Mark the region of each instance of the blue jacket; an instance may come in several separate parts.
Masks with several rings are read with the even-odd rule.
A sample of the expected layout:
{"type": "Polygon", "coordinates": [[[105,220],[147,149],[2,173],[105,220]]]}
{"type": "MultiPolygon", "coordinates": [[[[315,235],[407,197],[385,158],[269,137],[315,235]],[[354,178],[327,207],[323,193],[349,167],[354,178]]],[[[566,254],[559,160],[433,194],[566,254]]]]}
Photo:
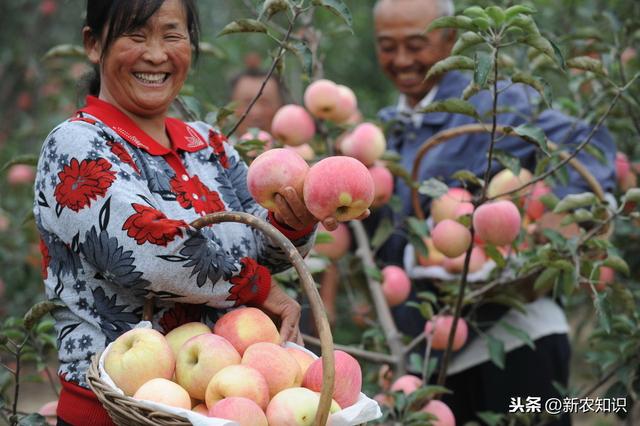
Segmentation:
{"type": "MultiPolygon", "coordinates": [[[[462,114],[440,113],[423,114],[421,125],[417,128],[408,115],[399,112],[395,105],[380,110],[379,118],[388,125],[387,132],[388,149],[399,153],[403,167],[410,172],[417,152],[424,141],[442,130],[477,122],[474,118],[462,114]]],[[[490,133],[465,134],[431,149],[422,160],[418,182],[434,177],[441,179],[450,186],[459,186],[459,181],[450,179],[450,175],[461,169],[467,169],[482,177],[486,167],[490,133]]],[[[577,145],[585,139],[591,130],[590,126],[580,122],[574,127],[575,119],[555,110],[546,110],[536,117],[534,125],[542,129],[550,141],[570,147],[577,145]]],[[[605,192],[612,192],[615,184],[615,146],[609,132],[602,126],[590,143],[602,151],[606,159],[605,164],[583,151],[577,157],[602,186],[605,192]]],[[[527,122],[534,112],[530,105],[533,94],[523,84],[516,84],[500,94],[498,110],[503,112],[498,115],[497,123],[514,127],[527,122]]],[[[372,231],[383,217],[393,217],[396,224],[402,222],[406,216],[414,214],[411,203],[410,188],[400,179],[396,178],[395,194],[402,200],[402,210],[395,215],[388,206],[374,212],[365,225],[372,231]]],[[[495,148],[507,151],[521,160],[521,166],[533,171],[536,163],[536,152],[540,151],[533,145],[515,137],[508,137],[498,142],[495,148]]],[[[468,76],[458,72],[450,72],[441,79],[434,101],[460,97],[470,80],[468,76]]],[[[386,264],[402,264],[402,254],[407,241],[401,228],[385,244],[378,253],[379,259],[386,264]]],[[[560,197],[570,193],[590,191],[588,184],[569,166],[569,185],[555,187],[554,192],[560,197]]],[[[472,97],[470,101],[481,116],[491,110],[492,104],[491,94],[485,90],[472,97]]],[[[491,173],[496,174],[503,166],[494,159],[491,173]]],[[[425,196],[421,201],[426,214],[429,201],[425,196]]]]}

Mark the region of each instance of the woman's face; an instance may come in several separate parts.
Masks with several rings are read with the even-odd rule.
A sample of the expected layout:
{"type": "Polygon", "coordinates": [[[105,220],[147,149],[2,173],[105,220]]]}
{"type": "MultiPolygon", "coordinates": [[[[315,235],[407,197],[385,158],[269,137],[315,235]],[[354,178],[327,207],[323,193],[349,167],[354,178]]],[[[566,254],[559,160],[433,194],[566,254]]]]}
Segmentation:
{"type": "Polygon", "coordinates": [[[165,115],[171,103],[177,96],[186,78],[191,62],[191,48],[186,13],[181,0],[165,0],[161,7],[147,22],[144,26],[120,37],[115,40],[104,58],[100,59],[100,44],[89,50],[89,56],[92,61],[100,63],[101,85],[99,97],[113,104],[128,113],[145,118],[152,118],[165,115]]]}

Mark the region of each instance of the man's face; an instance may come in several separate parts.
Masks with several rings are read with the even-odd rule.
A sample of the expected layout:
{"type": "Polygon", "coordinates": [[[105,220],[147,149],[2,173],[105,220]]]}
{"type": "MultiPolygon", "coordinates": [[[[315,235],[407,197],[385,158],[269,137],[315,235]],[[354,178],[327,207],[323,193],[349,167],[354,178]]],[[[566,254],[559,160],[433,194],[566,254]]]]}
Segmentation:
{"type": "MultiPolygon", "coordinates": [[[[255,104],[254,104],[246,118],[241,124],[238,130],[238,135],[243,135],[250,128],[257,128],[265,131],[270,132],[271,122],[276,112],[282,105],[282,101],[276,81],[269,80],[266,85],[262,94],[255,104]]],[[[258,92],[263,81],[263,77],[257,77],[245,76],[238,81],[233,91],[231,100],[236,103],[235,110],[236,117],[240,118],[252,100],[258,92]]]]}
{"type": "Polygon", "coordinates": [[[425,81],[424,77],[433,64],[449,56],[455,38],[453,33],[444,34],[442,30],[436,30],[425,34],[426,27],[439,16],[435,1],[421,0],[381,0],[377,6],[374,13],[376,40],[376,50],[379,63],[384,72],[392,81],[398,90],[406,96],[410,105],[415,106],[428,92],[436,82],[431,80],[425,81]]]}

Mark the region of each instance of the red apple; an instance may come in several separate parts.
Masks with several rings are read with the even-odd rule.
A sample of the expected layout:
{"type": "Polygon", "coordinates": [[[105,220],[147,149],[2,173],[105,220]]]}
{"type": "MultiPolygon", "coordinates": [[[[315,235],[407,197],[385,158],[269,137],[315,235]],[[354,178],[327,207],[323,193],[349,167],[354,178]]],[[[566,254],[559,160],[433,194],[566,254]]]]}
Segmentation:
{"type": "Polygon", "coordinates": [[[330,120],[339,124],[347,123],[357,112],[357,99],[355,94],[349,87],[342,85],[338,85],[338,100],[334,112],[327,118],[330,120]]]}
{"type": "Polygon", "coordinates": [[[37,413],[44,417],[45,417],[46,423],[49,425],[55,426],[57,423],[57,410],[58,400],[48,402],[43,405],[38,409],[37,413]]]}
{"type": "Polygon", "coordinates": [[[610,267],[604,266],[600,266],[598,274],[598,280],[595,286],[596,290],[601,292],[605,290],[607,286],[615,282],[615,271],[610,267]]]}
{"type": "Polygon", "coordinates": [[[313,137],[316,131],[313,119],[303,107],[291,103],[280,108],[274,116],[271,126],[271,131],[274,137],[285,145],[297,146],[309,142],[313,137]]]}
{"type": "Polygon", "coordinates": [[[483,204],[476,209],[473,218],[473,225],[480,238],[487,243],[499,246],[510,245],[517,237],[521,228],[521,217],[518,209],[513,202],[506,200],[500,200],[493,202],[483,204]]]}
{"type": "Polygon", "coordinates": [[[295,359],[299,366],[301,375],[300,378],[300,382],[295,385],[300,386],[303,378],[308,368],[315,360],[310,354],[304,351],[294,347],[285,347],[286,351],[295,359]]]}
{"type": "Polygon", "coordinates": [[[396,379],[391,386],[390,391],[395,392],[402,391],[406,395],[410,394],[419,388],[423,386],[423,381],[419,378],[413,375],[404,375],[396,379]]]}
{"type": "Polygon", "coordinates": [[[131,396],[145,383],[152,379],[157,378],[171,379],[175,369],[175,358],[171,349],[164,336],[156,330],[143,328],[136,328],[128,331],[119,336],[111,345],[104,359],[104,369],[114,382],[127,396],[131,396]]]}
{"type": "MultiPolygon", "coordinates": [[[[358,400],[362,385],[362,373],[361,368],[357,360],[347,353],[339,350],[334,350],[335,364],[335,378],[334,389],[332,395],[333,399],[344,409],[354,404],[358,400]]],[[[323,375],[322,356],[311,364],[307,370],[303,379],[302,386],[317,392],[322,391],[323,375]]]]}
{"type": "Polygon", "coordinates": [[[306,89],[304,93],[304,104],[308,111],[314,116],[321,119],[327,119],[335,114],[337,108],[340,95],[338,87],[334,82],[326,79],[321,79],[311,83],[306,89]]]}
{"type": "Polygon", "coordinates": [[[146,400],[164,404],[187,410],[191,410],[191,399],[187,391],[178,384],[163,378],[156,378],[145,383],[137,390],[133,396],[134,399],[146,400]]]}
{"type": "Polygon", "coordinates": [[[388,203],[393,193],[394,185],[394,179],[392,174],[385,166],[373,166],[369,168],[369,170],[372,176],[374,184],[374,199],[371,206],[373,208],[380,207],[388,203]]]}
{"type": "Polygon", "coordinates": [[[469,202],[462,202],[457,205],[454,210],[453,213],[454,216],[453,219],[457,219],[463,216],[472,214],[475,208],[473,204],[469,202]]]}
{"type": "Polygon", "coordinates": [[[299,155],[306,161],[313,161],[315,157],[315,153],[312,147],[307,143],[296,146],[285,145],[283,149],[289,149],[295,151],[299,155]]]}
{"type": "Polygon", "coordinates": [[[542,180],[534,184],[532,188],[530,188],[530,193],[524,197],[524,208],[526,216],[535,221],[542,217],[545,211],[545,206],[540,199],[544,195],[551,193],[551,190],[542,180]]]}
{"type": "Polygon", "coordinates": [[[263,375],[268,384],[270,397],[274,396],[282,390],[299,385],[302,380],[302,375],[300,367],[295,358],[284,348],[276,344],[267,342],[258,342],[248,347],[243,354],[241,364],[253,367],[263,375]]]}
{"type": "MultiPolygon", "coordinates": [[[[472,249],[469,267],[469,273],[475,272],[482,268],[487,260],[486,254],[482,248],[477,246],[472,249]]],[[[442,265],[449,273],[456,274],[462,273],[464,265],[464,261],[466,256],[466,252],[459,256],[452,258],[445,258],[442,265]]]]}
{"type": "Polygon", "coordinates": [[[386,140],[383,132],[379,127],[371,123],[366,122],[358,125],[341,143],[340,148],[343,154],[357,159],[367,166],[372,166],[384,153],[386,149],[386,140]]]}
{"type": "Polygon", "coordinates": [[[186,389],[191,397],[200,400],[204,400],[207,386],[212,377],[224,367],[240,363],[241,357],[237,350],[224,337],[210,333],[195,336],[185,342],[178,351],[175,376],[177,382],[186,389]]]}
{"type": "Polygon", "coordinates": [[[242,397],[229,397],[221,400],[213,405],[208,412],[208,417],[220,418],[235,421],[241,426],[268,426],[267,418],[261,407],[250,399],[242,397]]]}
{"type": "Polygon", "coordinates": [[[315,244],[314,248],[317,253],[326,256],[331,259],[336,260],[342,258],[348,251],[351,245],[351,236],[347,224],[339,223],[337,228],[333,231],[327,231],[320,223],[318,226],[318,231],[330,234],[333,239],[333,241],[326,243],[315,244]]]}
{"type": "Polygon", "coordinates": [[[445,219],[455,219],[454,212],[458,204],[465,202],[470,202],[472,199],[472,195],[467,190],[460,188],[450,188],[447,193],[432,201],[431,206],[431,216],[435,224],[445,219]]]}
{"type": "MultiPolygon", "coordinates": [[[[453,324],[454,317],[451,315],[439,315],[426,322],[425,327],[425,334],[429,334],[433,333],[432,338],[432,348],[438,350],[445,350],[447,346],[448,340],[453,324]]],[[[457,325],[452,348],[453,351],[457,351],[463,346],[467,339],[468,333],[468,327],[465,320],[463,318],[459,318],[457,325]]]]}
{"type": "Polygon", "coordinates": [[[366,167],[360,162],[350,157],[344,156],[332,156],[322,160],[312,166],[306,176],[303,189],[304,201],[309,211],[319,220],[323,220],[330,216],[334,216],[339,221],[347,221],[357,218],[367,210],[373,201],[374,193],[374,184],[371,175],[366,167]]]}
{"type": "Polygon", "coordinates": [[[236,349],[240,355],[243,355],[245,350],[251,345],[258,342],[269,342],[278,344],[280,341],[280,335],[273,321],[263,312],[256,308],[250,307],[234,309],[221,317],[215,322],[214,333],[226,338],[236,349]]]}
{"type": "Polygon", "coordinates": [[[57,4],[55,0],[43,0],[40,4],[39,9],[40,13],[44,16],[50,16],[54,14],[56,12],[57,8],[57,4]]]}
{"type": "Polygon", "coordinates": [[[456,424],[454,415],[450,408],[446,404],[441,401],[437,400],[432,400],[423,407],[421,411],[432,414],[439,419],[429,423],[433,426],[455,426],[456,424]]]}
{"type": "MultiPolygon", "coordinates": [[[[533,177],[532,173],[528,169],[521,168],[518,176],[515,176],[512,171],[508,169],[504,169],[496,174],[490,181],[487,190],[487,195],[491,198],[498,197],[502,194],[509,192],[531,181],[533,177]]],[[[505,196],[508,199],[516,198],[520,196],[521,192],[505,196]]]]}
{"type": "Polygon", "coordinates": [[[383,282],[382,283],[382,291],[389,306],[392,307],[402,304],[409,296],[411,289],[411,282],[405,271],[401,268],[390,264],[382,269],[383,282]]]}
{"type": "Polygon", "coordinates": [[[444,219],[436,224],[431,233],[431,238],[436,249],[448,257],[453,258],[465,253],[471,243],[471,233],[465,226],[454,220],[448,219],[444,219]]]}
{"type": "Polygon", "coordinates": [[[290,186],[294,188],[298,194],[302,194],[305,177],[309,171],[309,167],[305,160],[294,151],[281,148],[276,148],[264,152],[257,157],[251,164],[248,169],[247,176],[247,188],[258,204],[272,211],[276,209],[275,195],[280,192],[286,187],[290,186]]]}
{"type": "Polygon", "coordinates": [[[15,164],[9,168],[7,175],[7,180],[9,184],[14,186],[24,184],[30,184],[34,182],[35,176],[35,170],[33,166],[22,164],[15,164]]]}
{"type": "Polygon", "coordinates": [[[242,397],[247,398],[253,401],[262,409],[266,409],[269,399],[269,389],[266,380],[260,372],[253,368],[245,365],[238,364],[225,367],[216,373],[208,384],[205,395],[205,403],[210,410],[216,403],[225,398],[232,397],[242,397]]]}

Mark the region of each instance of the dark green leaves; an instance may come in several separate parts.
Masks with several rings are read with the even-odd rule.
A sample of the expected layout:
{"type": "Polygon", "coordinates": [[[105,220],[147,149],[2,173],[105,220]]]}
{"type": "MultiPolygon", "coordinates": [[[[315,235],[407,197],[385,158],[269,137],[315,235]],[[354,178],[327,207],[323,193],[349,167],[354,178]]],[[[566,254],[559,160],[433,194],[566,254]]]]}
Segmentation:
{"type": "Polygon", "coordinates": [[[472,22],[471,18],[464,16],[446,16],[435,19],[427,28],[426,32],[432,31],[437,29],[446,28],[453,28],[465,30],[470,30],[475,31],[476,29],[472,22]]]}
{"type": "Polygon", "coordinates": [[[513,132],[522,137],[528,140],[535,142],[548,157],[549,155],[549,149],[547,144],[547,140],[543,130],[533,125],[529,124],[523,124],[513,129],[513,132]]]}
{"type": "Polygon", "coordinates": [[[315,6],[320,6],[325,8],[335,15],[342,19],[347,25],[351,28],[353,21],[352,15],[349,9],[346,5],[342,0],[313,0],[312,3],[315,6]]]}
{"type": "Polygon", "coordinates": [[[601,61],[587,56],[581,56],[577,57],[571,58],[566,61],[566,66],[569,68],[579,69],[585,71],[589,71],[601,76],[606,76],[607,73],[601,61]]]}
{"type": "Polygon", "coordinates": [[[434,178],[432,178],[423,182],[420,186],[418,190],[420,194],[426,195],[434,199],[438,198],[443,195],[447,193],[449,187],[444,183],[434,178]]]}
{"type": "Polygon", "coordinates": [[[452,49],[452,55],[457,55],[463,51],[468,48],[484,42],[484,38],[478,34],[474,32],[469,31],[461,34],[452,49]]]}
{"type": "Polygon", "coordinates": [[[480,86],[480,87],[484,87],[487,81],[489,74],[493,67],[493,63],[491,55],[484,52],[477,52],[475,60],[476,66],[474,72],[474,83],[480,86]]]}
{"type": "Polygon", "coordinates": [[[505,352],[504,343],[500,340],[490,335],[486,335],[487,341],[487,345],[491,361],[498,367],[501,369],[504,369],[505,363],[505,352]]]}
{"type": "Polygon", "coordinates": [[[577,194],[572,194],[568,195],[558,202],[553,211],[555,213],[562,213],[580,208],[591,206],[597,202],[597,198],[594,194],[589,192],[577,194]]]}
{"type": "Polygon", "coordinates": [[[445,112],[453,114],[461,114],[470,116],[475,118],[479,118],[478,114],[474,106],[470,102],[459,99],[446,99],[448,100],[434,102],[428,105],[424,108],[419,111],[424,113],[437,112],[445,112]]]}
{"type": "Polygon", "coordinates": [[[455,55],[447,58],[436,63],[428,72],[425,79],[428,79],[436,77],[450,71],[463,69],[464,70],[475,70],[475,64],[474,60],[468,57],[459,55],[455,55]]]}
{"type": "Polygon", "coordinates": [[[267,27],[261,22],[257,20],[251,19],[241,19],[228,23],[218,35],[218,37],[223,36],[228,34],[245,33],[267,33],[267,27]]]}

